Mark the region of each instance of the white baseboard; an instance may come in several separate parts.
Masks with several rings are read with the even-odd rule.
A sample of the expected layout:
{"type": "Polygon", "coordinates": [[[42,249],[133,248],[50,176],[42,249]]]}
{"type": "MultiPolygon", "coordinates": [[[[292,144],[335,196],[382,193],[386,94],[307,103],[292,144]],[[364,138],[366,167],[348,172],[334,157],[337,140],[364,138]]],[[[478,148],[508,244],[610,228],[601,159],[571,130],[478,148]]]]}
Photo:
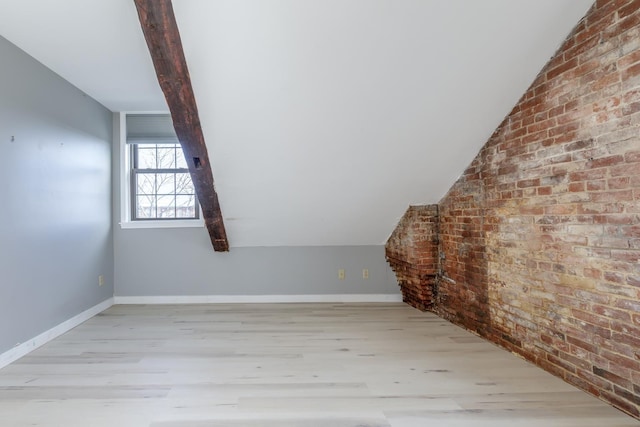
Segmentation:
{"type": "Polygon", "coordinates": [[[198,304],[224,303],[346,303],[369,302],[401,302],[403,297],[399,294],[335,294],[323,295],[318,295],[206,295],[184,296],[116,296],[114,299],[114,304],[198,304]]]}
{"type": "Polygon", "coordinates": [[[110,307],[114,304],[114,298],[110,298],[95,306],[90,308],[68,320],[63,322],[56,326],[27,341],[22,343],[0,355],[0,369],[6,366],[24,356],[48,342],[65,333],[82,323],[110,307]]]}

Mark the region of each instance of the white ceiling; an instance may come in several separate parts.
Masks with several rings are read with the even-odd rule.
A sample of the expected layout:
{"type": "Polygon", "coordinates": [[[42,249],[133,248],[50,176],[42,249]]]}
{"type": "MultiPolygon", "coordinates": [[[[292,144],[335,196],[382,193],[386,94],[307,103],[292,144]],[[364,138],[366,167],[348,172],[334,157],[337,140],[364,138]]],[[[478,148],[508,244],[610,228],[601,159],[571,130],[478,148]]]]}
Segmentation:
{"type": "MultiPolygon", "coordinates": [[[[326,245],[382,245],[409,204],[436,203],[466,167],[591,4],[593,0],[173,0],[204,129],[231,246],[326,245]]],[[[133,0],[0,0],[0,34],[113,111],[167,110],[137,19],[133,0]]]]}

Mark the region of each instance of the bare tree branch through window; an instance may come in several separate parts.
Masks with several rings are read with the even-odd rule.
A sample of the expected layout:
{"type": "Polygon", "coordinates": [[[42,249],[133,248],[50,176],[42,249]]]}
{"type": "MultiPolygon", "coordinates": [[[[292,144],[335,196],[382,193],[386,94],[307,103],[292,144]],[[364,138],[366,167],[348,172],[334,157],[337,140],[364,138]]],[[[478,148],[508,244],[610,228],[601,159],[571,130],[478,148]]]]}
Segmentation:
{"type": "Polygon", "coordinates": [[[199,212],[195,191],[180,144],[132,144],[132,196],[132,217],[137,220],[160,219],[189,219],[198,218],[199,212]]]}

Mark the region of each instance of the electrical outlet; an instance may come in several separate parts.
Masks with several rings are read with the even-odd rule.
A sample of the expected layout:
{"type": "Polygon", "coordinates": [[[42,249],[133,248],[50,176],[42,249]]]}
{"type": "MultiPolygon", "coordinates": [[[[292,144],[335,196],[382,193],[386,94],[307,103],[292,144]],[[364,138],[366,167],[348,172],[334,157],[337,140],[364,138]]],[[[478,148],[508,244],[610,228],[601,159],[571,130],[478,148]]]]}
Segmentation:
{"type": "Polygon", "coordinates": [[[104,275],[99,275],[98,278],[98,284],[99,286],[103,286],[104,284],[104,275]]]}
{"type": "Polygon", "coordinates": [[[363,279],[368,279],[369,277],[369,270],[367,269],[363,269],[362,271],[362,275],[363,279]]]}
{"type": "Polygon", "coordinates": [[[345,270],[343,269],[339,269],[338,272],[338,277],[340,280],[344,280],[345,278],[345,270]]]}

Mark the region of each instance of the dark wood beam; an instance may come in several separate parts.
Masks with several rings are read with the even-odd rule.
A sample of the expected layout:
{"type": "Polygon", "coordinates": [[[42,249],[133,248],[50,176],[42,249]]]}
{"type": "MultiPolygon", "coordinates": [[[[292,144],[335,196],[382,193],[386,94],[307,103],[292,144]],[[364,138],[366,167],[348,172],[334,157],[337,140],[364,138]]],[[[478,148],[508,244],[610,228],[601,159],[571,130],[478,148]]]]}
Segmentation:
{"type": "Polygon", "coordinates": [[[144,35],[148,46],[158,79],[172,116],[174,127],[188,163],[189,169],[203,213],[205,223],[215,251],[224,252],[230,250],[218,198],[214,185],[213,175],[206,145],[200,122],[193,90],[172,5],[171,0],[134,0],[144,35]]]}

